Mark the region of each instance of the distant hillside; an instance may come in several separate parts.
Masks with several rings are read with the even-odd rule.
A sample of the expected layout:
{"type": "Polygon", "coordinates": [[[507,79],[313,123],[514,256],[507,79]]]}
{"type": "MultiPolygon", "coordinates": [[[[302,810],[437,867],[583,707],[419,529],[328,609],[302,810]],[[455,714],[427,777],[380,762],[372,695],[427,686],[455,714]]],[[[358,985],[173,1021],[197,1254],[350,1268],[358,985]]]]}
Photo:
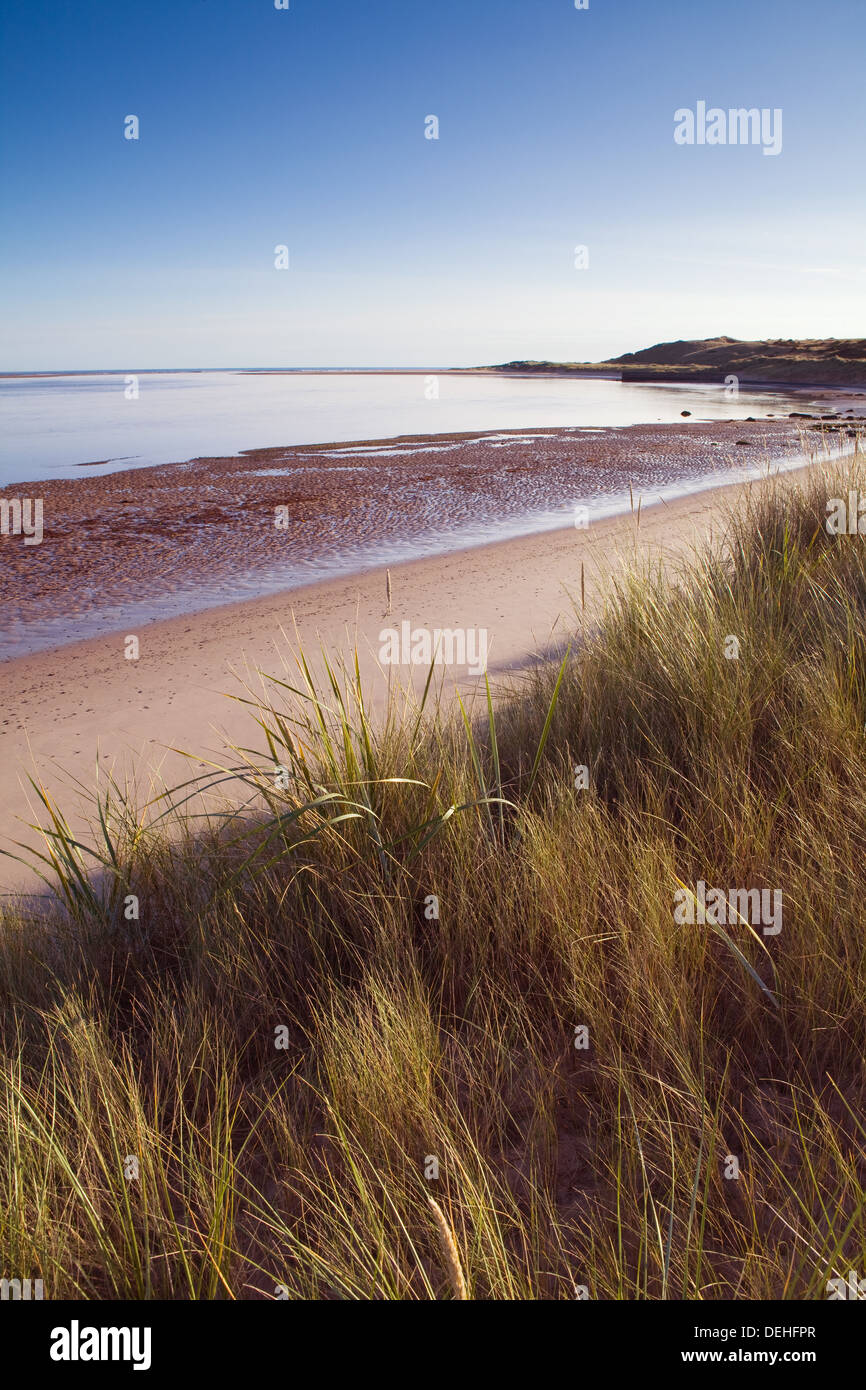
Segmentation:
{"type": "Polygon", "coordinates": [[[557,374],[580,374],[603,375],[610,377],[619,376],[622,370],[616,363],[569,363],[546,360],[518,359],[510,362],[475,368],[459,369],[473,372],[510,373],[524,374],[533,372],[557,374]]]}
{"type": "Polygon", "coordinates": [[[866,339],[781,340],[747,341],[721,336],[703,340],[684,340],[662,343],[600,363],[559,363],[548,361],[518,360],[485,369],[496,372],[578,374],[620,372],[624,381],[717,381],[734,374],[744,383],[784,383],[808,385],[866,386],[866,339]]]}
{"type": "Polygon", "coordinates": [[[704,340],[683,340],[659,344],[612,360],[612,365],[622,366],[624,380],[714,378],[734,373],[744,381],[784,382],[810,384],[866,385],[866,339],[781,340],[745,341],[723,336],[704,340]]]}

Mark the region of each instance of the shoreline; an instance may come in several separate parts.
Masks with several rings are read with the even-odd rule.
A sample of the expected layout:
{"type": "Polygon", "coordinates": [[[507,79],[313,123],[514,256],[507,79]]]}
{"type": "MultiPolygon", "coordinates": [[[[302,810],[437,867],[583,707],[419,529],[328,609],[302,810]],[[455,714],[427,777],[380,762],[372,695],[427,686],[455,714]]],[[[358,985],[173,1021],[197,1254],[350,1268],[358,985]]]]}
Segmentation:
{"type": "MultiPolygon", "coordinates": [[[[77,371],[15,372],[0,372],[0,380],[27,380],[80,377],[85,376],[164,375],[224,373],[236,373],[248,375],[339,376],[357,375],[376,376],[476,375],[482,376],[494,373],[512,376],[517,375],[532,377],[538,374],[530,370],[510,371],[506,369],[478,367],[457,368],[453,367],[373,368],[354,367],[346,368],[226,367],[181,368],[122,368],[85,369],[77,371]]],[[[587,369],[581,373],[563,369],[548,375],[580,375],[619,380],[622,373],[613,369],[587,369]]]]}
{"type": "MultiPolygon", "coordinates": [[[[572,524],[575,506],[587,506],[590,521],[626,511],[630,494],[648,500],[704,490],[773,467],[795,467],[812,436],[817,450],[828,442],[808,433],[810,419],[795,414],[748,420],[700,420],[601,428],[552,427],[430,435],[246,450],[242,454],[136,468],[83,478],[48,480],[38,486],[44,502],[44,539],[29,547],[21,536],[3,537],[4,604],[0,627],[0,667],[26,654],[68,646],[75,641],[269,595],[296,592],[312,584],[356,576],[417,557],[446,556],[504,539],[547,533],[572,524]]],[[[839,419],[834,430],[866,422],[839,419]]],[[[8,484],[0,498],[25,490],[8,484]]]]}
{"type": "MultiPolygon", "coordinates": [[[[446,555],[408,560],[391,569],[391,608],[389,613],[385,572],[379,569],[157,622],[140,630],[140,658],[126,660],[123,633],[87,638],[61,648],[12,659],[3,665],[6,716],[0,729],[0,757],[7,774],[0,797],[0,848],[10,850],[19,838],[32,847],[38,840],[18,822],[30,819],[27,773],[37,776],[69,820],[74,833],[83,835],[93,807],[85,792],[94,782],[96,764],[137,785],[142,799],[205,770],[207,758],[222,766],[227,744],[249,746],[256,732],[244,705],[227,697],[263,688],[259,671],[292,681],[291,647],[298,639],[312,658],[323,649],[331,660],[348,659],[357,648],[362,681],[373,713],[383,710],[390,684],[423,688],[427,667],[400,666],[389,671],[378,664],[382,633],[408,620],[414,627],[484,629],[489,636],[489,673],[493,684],[554,653],[582,624],[597,617],[605,587],[623,564],[648,557],[670,566],[716,532],[728,504],[767,481],[724,484],[670,501],[644,505],[639,514],[597,520],[585,530],[567,529],[500,541],[446,555]],[[582,570],[585,608],[581,609],[582,570]]],[[[471,701],[483,688],[483,678],[457,668],[437,667],[437,680],[445,698],[456,688],[471,701]]],[[[4,858],[0,878],[5,891],[33,891],[33,877],[23,866],[4,858]]],[[[807,463],[781,476],[790,485],[818,464],[807,463]]]]}
{"type": "MultiPolygon", "coordinates": [[[[247,375],[336,376],[498,376],[527,379],[542,378],[573,378],[612,380],[627,383],[693,386],[703,383],[718,385],[726,376],[728,368],[683,369],[675,373],[632,365],[621,367],[601,363],[538,367],[479,366],[463,367],[334,367],[312,368],[234,366],[230,367],[118,368],[17,372],[0,372],[0,381],[53,379],[92,376],[121,376],[131,373],[138,376],[228,373],[247,375]]],[[[825,391],[832,394],[866,396],[866,376],[845,382],[830,379],[750,376],[741,371],[738,378],[741,387],[746,391],[801,392],[825,391]]]]}

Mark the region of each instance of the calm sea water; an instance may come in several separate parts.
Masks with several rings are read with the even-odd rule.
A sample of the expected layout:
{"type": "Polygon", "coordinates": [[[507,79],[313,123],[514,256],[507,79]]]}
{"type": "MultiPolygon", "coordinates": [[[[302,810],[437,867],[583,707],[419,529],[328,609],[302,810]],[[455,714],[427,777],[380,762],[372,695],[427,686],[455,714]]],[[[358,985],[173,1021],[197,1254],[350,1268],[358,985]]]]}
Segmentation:
{"type": "Polygon", "coordinates": [[[314,376],[249,374],[239,371],[140,374],[136,399],[125,374],[0,380],[0,485],[54,478],[72,478],[205,456],[235,455],[249,448],[390,438],[394,436],[541,427],[599,427],[677,421],[684,409],[699,419],[725,419],[788,413],[791,399],[768,392],[741,392],[737,400],[726,399],[722,386],[656,386],[596,379],[461,377],[442,374],[435,378],[436,397],[430,376],[339,374],[314,376]]]}

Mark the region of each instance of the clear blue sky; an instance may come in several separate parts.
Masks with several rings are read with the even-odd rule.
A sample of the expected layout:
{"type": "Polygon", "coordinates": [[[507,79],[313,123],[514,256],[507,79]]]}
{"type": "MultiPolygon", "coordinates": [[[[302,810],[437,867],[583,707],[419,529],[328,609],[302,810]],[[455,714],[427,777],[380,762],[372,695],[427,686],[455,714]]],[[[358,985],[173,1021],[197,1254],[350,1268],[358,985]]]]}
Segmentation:
{"type": "Polygon", "coordinates": [[[297,0],[282,12],[269,0],[89,0],[80,4],[3,0],[0,96],[3,303],[0,370],[260,365],[465,365],[524,357],[587,360],[681,336],[845,336],[866,334],[863,255],[866,5],[862,0],[593,0],[585,12],[565,0],[297,0]],[[783,109],[783,149],[776,158],[755,147],[678,146],[673,141],[674,111],[708,104],[783,109]],[[123,139],[124,116],[140,117],[140,140],[123,139]],[[589,246],[589,269],[574,269],[574,245],[589,246]],[[289,246],[290,270],[273,268],[277,244],[289,246]],[[426,115],[441,122],[438,142],[423,138],[426,115]]]}

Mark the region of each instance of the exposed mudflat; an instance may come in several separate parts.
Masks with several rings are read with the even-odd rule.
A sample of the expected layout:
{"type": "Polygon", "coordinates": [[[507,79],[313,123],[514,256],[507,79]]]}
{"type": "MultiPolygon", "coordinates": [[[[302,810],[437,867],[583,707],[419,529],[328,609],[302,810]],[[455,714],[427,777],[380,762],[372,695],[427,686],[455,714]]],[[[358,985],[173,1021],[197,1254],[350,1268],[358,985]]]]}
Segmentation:
{"type": "Polygon", "coordinates": [[[217,457],[78,479],[11,486],[0,495],[43,497],[44,540],[27,546],[20,535],[0,537],[3,601],[0,613],[0,658],[71,641],[124,625],[275,592],[370,567],[572,524],[575,505],[586,504],[590,521],[622,508],[629,489],[648,506],[661,489],[698,487],[733,480],[739,470],[799,455],[811,421],[782,419],[705,423],[692,418],[679,424],[592,429],[533,429],[253,450],[235,457],[217,457]]]}

